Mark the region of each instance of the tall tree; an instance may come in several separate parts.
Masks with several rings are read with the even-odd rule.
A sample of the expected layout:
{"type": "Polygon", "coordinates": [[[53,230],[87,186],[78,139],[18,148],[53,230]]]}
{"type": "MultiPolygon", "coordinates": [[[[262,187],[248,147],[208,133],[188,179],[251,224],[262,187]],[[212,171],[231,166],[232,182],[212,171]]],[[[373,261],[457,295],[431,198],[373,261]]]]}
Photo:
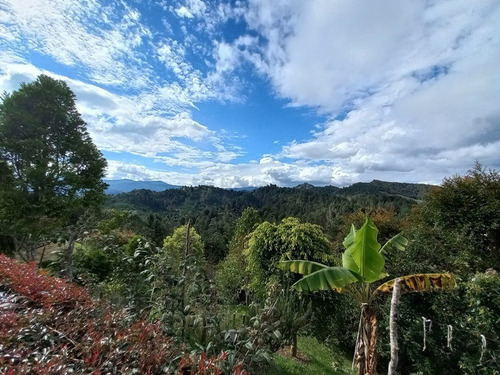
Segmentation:
{"type": "Polygon", "coordinates": [[[20,89],[10,94],[4,93],[0,103],[0,167],[2,174],[0,188],[0,230],[14,238],[18,252],[25,251],[25,260],[33,260],[34,252],[42,239],[58,228],[72,228],[67,234],[68,240],[68,249],[65,256],[68,275],[71,275],[71,263],[73,246],[78,235],[77,224],[82,213],[88,208],[94,207],[103,201],[105,185],[102,180],[107,162],[93,143],[84,122],[76,108],[75,95],[64,81],[54,79],[41,74],[34,83],[22,83],[20,89]]]}

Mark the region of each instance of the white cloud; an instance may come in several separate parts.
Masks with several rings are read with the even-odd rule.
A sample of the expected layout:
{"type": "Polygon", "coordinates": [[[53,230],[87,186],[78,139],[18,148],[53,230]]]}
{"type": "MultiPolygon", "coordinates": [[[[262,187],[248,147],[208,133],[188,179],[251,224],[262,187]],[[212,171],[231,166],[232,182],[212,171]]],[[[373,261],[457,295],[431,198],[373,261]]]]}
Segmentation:
{"type": "Polygon", "coordinates": [[[105,4],[89,0],[5,0],[0,7],[0,88],[12,92],[22,81],[33,81],[39,73],[55,74],[25,62],[33,51],[52,60],[44,65],[67,81],[78,96],[78,105],[98,146],[104,150],[131,153],[155,159],[159,170],[165,165],[192,172],[161,172],[113,160],[110,175],[157,177],[175,184],[213,184],[226,187],[249,186],[273,183],[287,186],[302,182],[341,185],[359,180],[380,179],[439,183],[443,176],[465,171],[476,159],[492,167],[499,167],[500,109],[497,103],[500,96],[500,6],[496,0],[486,0],[471,7],[470,1],[400,2],[385,0],[374,3],[362,1],[319,0],[207,2],[199,0],[182,0],[174,3],[156,2],[150,4],[178,19],[179,29],[164,16],[156,26],[144,18],[150,16],[118,0],[105,4]],[[248,65],[270,82],[277,97],[288,99],[290,106],[313,107],[328,118],[310,137],[285,144],[277,155],[251,155],[260,161],[235,164],[245,152],[221,132],[217,133],[195,120],[192,112],[203,102],[243,101],[249,82],[248,65]],[[238,23],[244,35],[223,34],[220,26],[230,20],[238,23]]]}
{"type": "Polygon", "coordinates": [[[339,185],[347,185],[357,181],[355,175],[346,173],[338,168],[334,168],[327,166],[302,166],[290,163],[285,163],[278,161],[270,162],[269,161],[258,163],[243,163],[238,165],[226,163],[215,163],[200,169],[197,173],[169,172],[148,168],[141,165],[114,161],[109,162],[108,173],[107,177],[114,179],[125,178],[155,180],[161,180],[171,184],[182,185],[211,185],[226,188],[231,188],[268,185],[275,184],[282,186],[293,186],[303,182],[308,182],[320,185],[328,184],[339,185]]]}
{"type": "Polygon", "coordinates": [[[139,48],[143,42],[150,39],[152,35],[150,30],[140,23],[140,15],[138,11],[122,3],[105,6],[93,1],[63,0],[50,1],[46,0],[29,0],[17,1],[7,0],[0,10],[0,22],[9,27],[10,48],[33,50],[51,57],[62,64],[86,69],[88,75],[94,82],[109,85],[117,85],[143,87],[148,85],[151,73],[142,59],[142,54],[139,48]]]}
{"type": "Polygon", "coordinates": [[[228,138],[224,134],[220,137],[213,131],[193,119],[190,113],[184,110],[173,114],[157,110],[150,96],[133,96],[117,95],[96,86],[45,71],[26,63],[24,64],[10,64],[5,67],[0,67],[0,90],[12,91],[19,88],[20,82],[31,82],[40,74],[47,74],[66,81],[77,97],[77,108],[88,125],[88,129],[95,144],[103,151],[126,152],[150,158],[167,165],[197,168],[212,166],[216,162],[228,162],[241,155],[243,150],[226,143],[222,138],[228,138]],[[187,145],[186,140],[190,141],[195,144],[187,145]]]}
{"type": "Polygon", "coordinates": [[[500,109],[497,102],[500,95],[500,6],[495,0],[471,6],[468,1],[416,2],[411,3],[388,1],[369,3],[357,1],[310,1],[272,2],[253,0],[246,18],[250,26],[267,39],[256,68],[270,78],[278,95],[289,99],[292,106],[312,106],[332,118],[347,112],[345,118],[329,121],[307,141],[294,142],[284,147],[278,157],[315,164],[322,162],[348,173],[357,173],[362,181],[374,178],[407,181],[431,181],[438,184],[443,176],[467,170],[476,158],[485,164],[498,168],[500,160],[490,149],[500,141],[500,109]]]}

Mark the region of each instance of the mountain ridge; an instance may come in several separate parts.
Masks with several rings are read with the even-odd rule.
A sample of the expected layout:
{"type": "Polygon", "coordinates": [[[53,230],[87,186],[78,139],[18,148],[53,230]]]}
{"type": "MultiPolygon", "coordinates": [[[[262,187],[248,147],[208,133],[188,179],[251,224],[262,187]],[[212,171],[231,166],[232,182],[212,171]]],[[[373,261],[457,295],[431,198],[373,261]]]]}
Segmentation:
{"type": "Polygon", "coordinates": [[[344,195],[383,193],[394,195],[400,195],[404,197],[415,199],[420,199],[429,190],[436,186],[427,184],[382,181],[375,179],[370,182],[358,182],[346,187],[338,187],[333,185],[319,186],[315,186],[309,183],[302,183],[293,187],[281,187],[271,184],[266,186],[258,187],[226,188],[218,188],[214,186],[205,185],[193,186],[185,186],[173,185],[160,181],[153,180],[147,181],[140,181],[127,179],[115,180],[108,179],[103,181],[109,185],[105,194],[113,195],[131,192],[135,190],[148,190],[154,192],[160,192],[172,189],[195,188],[203,187],[233,191],[238,192],[251,192],[271,186],[281,189],[293,189],[307,191],[322,191],[344,195]]]}

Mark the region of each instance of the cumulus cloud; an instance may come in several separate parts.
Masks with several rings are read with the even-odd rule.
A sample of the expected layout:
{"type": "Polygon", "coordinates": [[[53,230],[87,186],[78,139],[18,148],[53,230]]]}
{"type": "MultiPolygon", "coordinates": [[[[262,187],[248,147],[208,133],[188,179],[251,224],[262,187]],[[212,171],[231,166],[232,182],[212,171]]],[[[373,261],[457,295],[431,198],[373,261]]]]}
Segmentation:
{"type": "Polygon", "coordinates": [[[0,90],[11,91],[19,88],[20,82],[32,82],[39,74],[46,74],[66,81],[77,97],[77,108],[88,125],[88,129],[96,145],[103,151],[124,152],[150,158],[162,164],[195,168],[202,168],[213,165],[217,161],[229,162],[242,154],[242,150],[226,142],[213,131],[193,119],[190,112],[181,111],[173,115],[156,110],[149,97],[118,95],[94,85],[39,69],[30,64],[11,64],[0,69],[0,90]],[[187,145],[186,140],[195,143],[187,145]]]}
{"type": "Polygon", "coordinates": [[[466,171],[476,159],[488,166],[500,168],[500,109],[497,102],[500,95],[500,6],[496,0],[486,0],[473,6],[467,0],[426,2],[311,0],[272,1],[254,0],[229,2],[221,1],[184,0],[152,3],[151,7],[162,11],[159,22],[152,22],[134,6],[118,0],[104,3],[87,0],[23,1],[5,0],[0,7],[0,88],[10,91],[44,73],[66,80],[78,97],[78,108],[88,123],[93,139],[102,150],[150,157],[156,168],[111,159],[109,174],[113,177],[160,179],[176,184],[210,184],[226,187],[253,186],[272,183],[288,186],[303,182],[343,185],[361,180],[382,179],[398,181],[439,183],[444,176],[466,171]],[[241,163],[237,159],[249,151],[237,146],[232,138],[195,120],[199,103],[243,102],[256,73],[272,86],[272,94],[287,101],[289,106],[313,108],[327,119],[307,137],[287,143],[276,139],[282,149],[276,154],[251,155],[256,161],[241,163]],[[51,60],[47,63],[36,63],[30,59],[30,52],[51,60]],[[232,21],[228,37],[222,31],[228,21],[232,21]]]}
{"type": "Polygon", "coordinates": [[[305,182],[321,185],[330,184],[341,186],[351,184],[357,181],[357,175],[348,174],[338,168],[332,168],[328,166],[303,166],[291,163],[286,163],[276,160],[272,162],[268,161],[261,162],[237,164],[223,163],[213,163],[195,173],[189,172],[172,172],[149,168],[142,165],[113,161],[109,163],[108,178],[125,178],[151,180],[160,180],[179,185],[211,185],[226,188],[251,187],[273,184],[281,186],[293,186],[305,182]]]}
{"type": "Polygon", "coordinates": [[[250,2],[249,12],[246,16],[248,23],[267,40],[258,69],[264,69],[279,95],[289,99],[292,106],[312,106],[332,118],[307,141],[295,142],[285,146],[279,156],[299,161],[325,162],[348,173],[358,173],[363,180],[378,178],[439,182],[444,175],[467,170],[476,158],[490,166],[500,166],[500,159],[490,151],[500,140],[500,110],[497,103],[500,93],[500,32],[497,26],[500,21],[500,5],[492,0],[473,7],[467,1],[412,3],[387,1],[372,3],[353,1],[270,2],[255,0],[250,2]]]}

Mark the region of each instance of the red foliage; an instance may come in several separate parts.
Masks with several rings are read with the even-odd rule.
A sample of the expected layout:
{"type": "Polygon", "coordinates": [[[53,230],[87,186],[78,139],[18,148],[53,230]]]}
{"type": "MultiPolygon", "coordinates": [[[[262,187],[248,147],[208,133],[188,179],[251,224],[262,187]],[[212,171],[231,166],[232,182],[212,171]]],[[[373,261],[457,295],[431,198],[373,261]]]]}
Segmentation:
{"type": "MultiPolygon", "coordinates": [[[[207,358],[205,354],[195,359],[182,355],[182,351],[174,346],[171,339],[163,334],[160,324],[141,321],[134,322],[124,311],[117,311],[91,298],[86,290],[59,278],[53,277],[38,269],[34,263],[21,263],[0,254],[0,287],[13,295],[25,297],[15,305],[9,304],[15,311],[0,311],[0,373],[9,374],[51,374],[82,373],[89,374],[118,373],[162,374],[174,372],[178,374],[221,375],[220,366],[226,359],[227,355],[224,351],[220,356],[207,358]]],[[[238,365],[232,372],[236,375],[247,375],[238,365]]]]}
{"type": "Polygon", "coordinates": [[[86,304],[91,303],[91,299],[87,291],[76,285],[69,283],[65,280],[59,278],[48,276],[47,272],[38,269],[35,262],[27,263],[19,263],[8,257],[0,253],[0,283],[8,287],[13,291],[26,297],[36,303],[44,305],[63,304],[86,304]]]}

